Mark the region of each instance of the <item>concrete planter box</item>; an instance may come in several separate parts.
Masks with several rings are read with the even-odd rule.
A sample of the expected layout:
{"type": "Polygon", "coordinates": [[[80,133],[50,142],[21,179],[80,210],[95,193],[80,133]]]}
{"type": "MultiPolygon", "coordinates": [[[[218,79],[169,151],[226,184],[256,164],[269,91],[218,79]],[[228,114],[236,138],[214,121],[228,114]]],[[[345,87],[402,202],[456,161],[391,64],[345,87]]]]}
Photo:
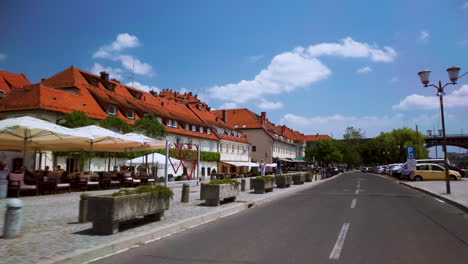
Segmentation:
{"type": "Polygon", "coordinates": [[[262,194],[266,192],[272,192],[275,184],[275,179],[253,179],[252,182],[254,190],[254,193],[258,194],[262,194]]]}
{"type": "Polygon", "coordinates": [[[225,200],[229,200],[233,202],[236,200],[236,197],[239,193],[239,187],[232,184],[206,184],[202,185],[203,189],[203,196],[205,200],[205,204],[211,206],[220,206],[220,201],[225,200]]]}
{"type": "Polygon", "coordinates": [[[205,193],[206,189],[205,189],[208,184],[204,183],[201,183],[200,190],[200,200],[205,200],[205,193]]]}
{"type": "Polygon", "coordinates": [[[280,176],[276,176],[276,184],[277,188],[285,188],[290,187],[290,186],[292,183],[292,176],[288,175],[278,175],[280,176]]]}
{"type": "Polygon", "coordinates": [[[312,182],[313,174],[311,173],[307,173],[303,175],[305,176],[305,182],[312,182]]]}
{"type": "Polygon", "coordinates": [[[297,174],[292,176],[294,184],[297,185],[304,184],[305,180],[305,175],[303,174],[297,174]]]}
{"type": "Polygon", "coordinates": [[[102,234],[114,234],[118,232],[120,222],[131,219],[143,216],[147,219],[159,221],[164,214],[164,210],[169,210],[169,198],[160,198],[156,199],[151,193],[144,193],[142,194],[136,194],[113,197],[109,195],[97,196],[89,196],[87,207],[87,219],[93,222],[93,233],[102,234]]]}

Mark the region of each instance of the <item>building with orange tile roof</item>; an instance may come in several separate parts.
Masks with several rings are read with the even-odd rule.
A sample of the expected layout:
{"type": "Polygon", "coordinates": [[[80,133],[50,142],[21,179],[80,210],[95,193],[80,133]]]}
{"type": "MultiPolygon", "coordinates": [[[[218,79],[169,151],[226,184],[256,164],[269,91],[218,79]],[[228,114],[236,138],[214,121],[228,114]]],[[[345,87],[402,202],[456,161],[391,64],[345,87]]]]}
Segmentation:
{"type": "Polygon", "coordinates": [[[266,112],[263,112],[259,115],[245,108],[240,109],[218,110],[213,112],[226,123],[242,131],[246,135],[252,146],[251,155],[253,160],[258,161],[264,160],[265,162],[270,163],[276,158],[284,159],[288,158],[291,159],[296,158],[297,148],[293,139],[289,137],[275,126],[275,125],[267,119],[266,112]]]}
{"type": "Polygon", "coordinates": [[[11,89],[15,88],[20,88],[24,86],[30,85],[32,84],[23,73],[19,74],[3,71],[0,70],[0,95],[2,96],[11,91],[11,89]]]}
{"type": "Polygon", "coordinates": [[[284,125],[280,125],[276,126],[276,128],[289,138],[293,140],[296,145],[296,159],[304,159],[305,155],[305,150],[306,144],[305,135],[288,127],[284,125]]]}
{"type": "Polygon", "coordinates": [[[317,134],[315,135],[306,135],[305,138],[306,144],[308,147],[312,147],[317,140],[333,140],[333,138],[327,135],[321,135],[317,134]]]}

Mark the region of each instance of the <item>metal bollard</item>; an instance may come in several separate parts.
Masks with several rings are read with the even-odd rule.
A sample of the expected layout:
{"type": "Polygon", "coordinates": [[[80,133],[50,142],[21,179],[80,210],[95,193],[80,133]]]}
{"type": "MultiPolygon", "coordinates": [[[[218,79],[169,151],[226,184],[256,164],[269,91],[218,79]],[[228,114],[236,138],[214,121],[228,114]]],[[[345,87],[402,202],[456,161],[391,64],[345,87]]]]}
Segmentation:
{"type": "Polygon", "coordinates": [[[84,223],[88,222],[88,201],[89,195],[85,193],[84,193],[80,195],[79,210],[78,222],[80,223],[84,223]]]}
{"type": "Polygon", "coordinates": [[[247,180],[243,179],[241,181],[241,191],[244,192],[246,188],[246,181],[247,180]]]}
{"type": "Polygon", "coordinates": [[[23,204],[21,200],[15,198],[8,201],[6,207],[7,205],[7,209],[5,215],[4,237],[7,238],[14,238],[19,236],[21,230],[22,214],[22,208],[23,204]]]}
{"type": "Polygon", "coordinates": [[[182,192],[181,201],[183,203],[188,203],[189,201],[190,185],[191,184],[185,183],[184,183],[182,188],[182,192]]]}

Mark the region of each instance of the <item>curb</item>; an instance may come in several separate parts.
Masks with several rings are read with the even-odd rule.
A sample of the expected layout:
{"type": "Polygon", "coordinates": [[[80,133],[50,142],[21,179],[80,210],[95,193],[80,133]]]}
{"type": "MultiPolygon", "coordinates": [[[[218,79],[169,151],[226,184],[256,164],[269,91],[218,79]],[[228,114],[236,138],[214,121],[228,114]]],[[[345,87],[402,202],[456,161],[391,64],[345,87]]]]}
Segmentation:
{"type": "Polygon", "coordinates": [[[468,213],[468,207],[457,202],[442,196],[432,192],[425,190],[424,189],[412,186],[403,182],[398,182],[401,184],[408,187],[419,191],[436,198],[442,200],[447,203],[458,208],[466,213],[468,213]]]}
{"type": "Polygon", "coordinates": [[[254,201],[248,201],[244,203],[217,211],[187,219],[181,221],[159,229],[142,234],[138,234],[131,237],[124,238],[89,249],[82,250],[50,260],[40,262],[40,264],[71,264],[86,263],[107,257],[117,253],[123,252],[129,249],[153,242],[194,227],[243,211],[252,207],[270,202],[274,200],[287,197],[305,189],[312,188],[343,174],[342,172],[332,177],[315,182],[318,184],[300,186],[294,190],[281,193],[273,196],[267,197],[254,201]]]}

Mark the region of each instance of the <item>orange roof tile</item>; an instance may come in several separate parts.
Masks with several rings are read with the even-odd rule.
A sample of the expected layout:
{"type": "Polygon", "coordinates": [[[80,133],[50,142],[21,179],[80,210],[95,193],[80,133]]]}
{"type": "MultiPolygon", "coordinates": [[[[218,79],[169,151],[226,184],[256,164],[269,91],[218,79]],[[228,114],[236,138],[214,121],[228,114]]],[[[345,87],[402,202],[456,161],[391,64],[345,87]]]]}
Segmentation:
{"type": "Polygon", "coordinates": [[[333,138],[327,135],[306,135],[305,138],[308,143],[308,141],[325,140],[333,140],[333,138]]]}
{"type": "Polygon", "coordinates": [[[0,90],[4,90],[3,91],[8,93],[13,88],[20,88],[24,86],[30,85],[32,84],[23,73],[19,74],[3,71],[0,70],[0,90]]]}

